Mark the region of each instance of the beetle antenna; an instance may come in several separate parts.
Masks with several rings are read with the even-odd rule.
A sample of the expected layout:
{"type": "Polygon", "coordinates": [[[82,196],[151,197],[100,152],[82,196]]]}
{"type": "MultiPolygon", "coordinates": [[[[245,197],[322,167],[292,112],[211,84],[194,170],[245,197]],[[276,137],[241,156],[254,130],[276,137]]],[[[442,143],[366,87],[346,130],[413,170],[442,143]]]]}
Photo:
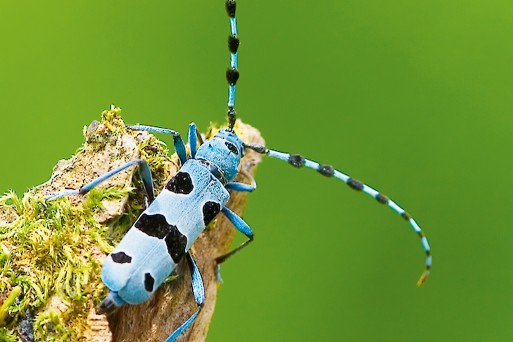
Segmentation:
{"type": "Polygon", "coordinates": [[[424,271],[417,282],[417,286],[421,286],[425,281],[430,273],[432,262],[431,250],[427,239],[420,227],[408,212],[407,212],[391,199],[369,186],[355,179],[350,177],[344,173],[335,169],[331,165],[320,164],[314,161],[307,159],[300,155],[285,153],[269,149],[262,145],[258,145],[244,144],[244,147],[251,149],[258,153],[262,154],[285,161],[296,168],[300,168],[304,166],[315,170],[326,177],[334,177],[345,182],[348,186],[354,190],[363,192],[376,199],[378,203],[386,205],[407,221],[413,230],[419,237],[426,256],[424,271]]]}
{"type": "Polygon", "coordinates": [[[236,83],[239,77],[238,64],[238,55],[237,51],[240,42],[238,37],[236,20],[235,16],[236,10],[236,0],[226,0],[225,7],[230,20],[230,29],[231,33],[228,37],[228,46],[230,53],[230,66],[226,72],[226,78],[229,84],[228,107],[228,113],[227,111],[229,130],[233,131],[236,119],[236,112],[234,108],[235,102],[236,83]]]}

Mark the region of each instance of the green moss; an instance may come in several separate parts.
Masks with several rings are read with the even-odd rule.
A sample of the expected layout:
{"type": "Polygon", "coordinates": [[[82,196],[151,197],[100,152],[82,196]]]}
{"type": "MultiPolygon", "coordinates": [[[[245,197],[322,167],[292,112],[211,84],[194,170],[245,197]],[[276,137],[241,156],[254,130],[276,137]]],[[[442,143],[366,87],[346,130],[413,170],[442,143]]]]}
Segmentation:
{"type": "MultiPolygon", "coordinates": [[[[81,184],[91,176],[91,171],[100,163],[119,165],[133,158],[133,152],[127,145],[127,141],[134,143],[141,158],[147,161],[152,171],[156,192],[160,191],[180,164],[176,155],[169,156],[166,144],[149,134],[127,130],[118,107],[102,112],[102,120],[84,128],[85,142],[64,166],[58,164],[50,181],[27,192],[21,197],[10,191],[0,198],[0,302],[0,341],[16,341],[21,329],[20,324],[27,316],[27,311],[34,317],[33,330],[36,341],[85,341],[90,329],[87,318],[107,292],[100,278],[102,260],[114,247],[134,222],[146,204],[142,182],[138,176],[120,186],[99,185],[85,196],[72,196],[50,201],[45,201],[44,196],[67,187],[71,184],[81,184]],[[117,215],[101,216],[112,203],[123,208],[117,215]],[[98,161],[97,156],[105,156],[105,160],[98,161]]],[[[216,132],[217,128],[211,126],[207,132],[207,138],[216,132]]]]}
{"type": "Polygon", "coordinates": [[[17,342],[18,340],[18,339],[15,332],[11,330],[9,330],[5,328],[0,328],[0,341],[5,342],[17,342]]]}
{"type": "MultiPolygon", "coordinates": [[[[135,176],[131,185],[122,187],[98,187],[89,192],[79,203],[68,198],[51,201],[45,201],[40,189],[36,188],[19,197],[11,191],[0,198],[0,211],[11,213],[8,219],[0,220],[0,299],[3,303],[0,309],[0,341],[16,341],[21,321],[25,319],[27,310],[36,317],[33,325],[36,341],[83,341],[88,327],[86,317],[107,292],[100,278],[101,257],[112,250],[115,245],[136,219],[145,204],[141,181],[135,176]],[[100,223],[96,215],[102,211],[106,200],[128,198],[122,215],[108,222],[100,223]]],[[[101,150],[113,139],[128,134],[134,137],[137,133],[127,132],[118,107],[102,113],[102,121],[85,130],[86,142],[77,152],[77,156],[87,158],[86,154],[101,150]]],[[[176,164],[176,156],[171,158],[165,145],[152,136],[146,136],[138,146],[141,156],[148,161],[155,179],[155,189],[160,190],[169,175],[169,165],[176,164]]]]}
{"type": "MultiPolygon", "coordinates": [[[[9,320],[4,322],[9,329],[17,329],[27,310],[38,315],[34,326],[37,339],[43,341],[59,340],[63,336],[70,336],[71,326],[79,333],[83,324],[78,317],[70,317],[67,304],[62,312],[54,313],[51,320],[44,318],[49,314],[39,312],[45,308],[51,296],[56,296],[66,304],[76,301],[94,303],[97,286],[101,287],[99,276],[100,263],[90,256],[94,246],[110,246],[106,241],[108,228],[97,223],[91,218],[98,204],[88,199],[82,206],[72,206],[67,199],[45,202],[42,196],[29,192],[20,199],[13,192],[0,199],[6,205],[15,206],[19,217],[12,222],[0,226],[0,239],[5,255],[9,255],[0,274],[0,293],[10,292],[20,289],[17,301],[13,300],[7,309],[9,320]],[[57,325],[55,321],[62,322],[57,325]]],[[[100,198],[97,193],[93,198],[100,198]]]]}

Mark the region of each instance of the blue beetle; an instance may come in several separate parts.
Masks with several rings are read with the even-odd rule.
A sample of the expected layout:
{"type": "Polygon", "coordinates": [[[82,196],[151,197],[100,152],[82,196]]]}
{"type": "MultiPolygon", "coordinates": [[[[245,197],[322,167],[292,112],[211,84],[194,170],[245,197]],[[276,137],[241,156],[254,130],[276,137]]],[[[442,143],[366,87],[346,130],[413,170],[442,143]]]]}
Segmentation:
{"type": "MultiPolygon", "coordinates": [[[[250,184],[234,182],[246,148],[285,161],[297,168],[304,167],[313,169],[327,177],[334,177],[344,182],[354,190],[364,192],[389,207],[403,217],[418,235],[426,255],[425,269],[418,282],[418,286],[424,282],[430,271],[432,260],[429,244],[421,229],[413,218],[402,208],[383,194],[329,165],[317,163],[300,155],[285,153],[269,149],[264,146],[244,143],[234,132],[236,113],[234,109],[236,83],[239,77],[237,52],[239,44],[235,15],[236,9],[235,0],[227,0],[225,4],[230,21],[230,34],[228,44],[231,56],[226,76],[229,85],[228,106],[228,126],[203,143],[195,125],[190,124],[188,137],[190,149],[189,157],[180,134],[174,130],[144,125],[128,126],[129,129],[172,134],[174,139],[174,147],[181,163],[181,169],[167,184],[158,196],[154,197],[153,182],[148,164],[142,159],[134,160],[110,171],[77,190],[65,190],[46,198],[54,199],[73,194],[84,194],[113,175],[134,165],[139,165],[141,177],[150,203],[104,263],[101,276],[110,293],[100,304],[99,311],[109,313],[125,303],[136,304],[146,301],[175,269],[177,265],[185,256],[191,268],[193,293],[199,309],[167,338],[166,342],[173,341],[194,322],[202,307],[205,297],[203,282],[199,271],[189,251],[194,242],[213,218],[221,211],[248,240],[233,250],[215,259],[218,265],[253,241],[253,232],[247,223],[225,206],[230,197],[228,190],[251,192],[257,187],[254,181],[248,174],[250,184]]],[[[218,266],[216,276],[220,279],[218,266]]]]}

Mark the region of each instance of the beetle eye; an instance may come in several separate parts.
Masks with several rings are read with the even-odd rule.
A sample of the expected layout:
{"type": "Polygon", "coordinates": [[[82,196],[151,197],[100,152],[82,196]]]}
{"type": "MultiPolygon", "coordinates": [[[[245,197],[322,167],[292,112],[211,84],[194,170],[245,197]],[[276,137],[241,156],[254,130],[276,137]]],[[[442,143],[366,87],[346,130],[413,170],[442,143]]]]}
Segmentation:
{"type": "Polygon", "coordinates": [[[237,155],[239,154],[239,152],[235,145],[233,143],[226,141],[225,144],[230,151],[231,152],[237,155]]]}

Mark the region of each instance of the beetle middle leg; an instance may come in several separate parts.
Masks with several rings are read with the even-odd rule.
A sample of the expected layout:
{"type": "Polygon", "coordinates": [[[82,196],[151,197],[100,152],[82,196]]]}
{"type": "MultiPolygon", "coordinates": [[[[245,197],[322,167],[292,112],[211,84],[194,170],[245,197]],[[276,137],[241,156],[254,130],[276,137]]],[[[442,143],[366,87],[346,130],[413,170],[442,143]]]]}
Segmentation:
{"type": "Polygon", "coordinates": [[[205,293],[203,281],[199,270],[191,254],[188,252],[186,255],[191,271],[192,278],[191,283],[194,296],[196,302],[198,306],[198,310],[194,313],[179,327],[167,338],[165,342],[172,342],[185,330],[190,326],[191,326],[201,310],[203,306],[205,298],[205,293]]]}
{"type": "Polygon", "coordinates": [[[227,208],[223,208],[222,211],[223,213],[230,221],[235,226],[237,230],[244,234],[249,239],[229,252],[216,258],[215,260],[216,264],[215,268],[216,276],[216,280],[222,284],[222,278],[220,274],[220,264],[227,260],[227,259],[241,250],[254,240],[254,235],[251,229],[247,223],[243,219],[233,212],[227,208]]]}

